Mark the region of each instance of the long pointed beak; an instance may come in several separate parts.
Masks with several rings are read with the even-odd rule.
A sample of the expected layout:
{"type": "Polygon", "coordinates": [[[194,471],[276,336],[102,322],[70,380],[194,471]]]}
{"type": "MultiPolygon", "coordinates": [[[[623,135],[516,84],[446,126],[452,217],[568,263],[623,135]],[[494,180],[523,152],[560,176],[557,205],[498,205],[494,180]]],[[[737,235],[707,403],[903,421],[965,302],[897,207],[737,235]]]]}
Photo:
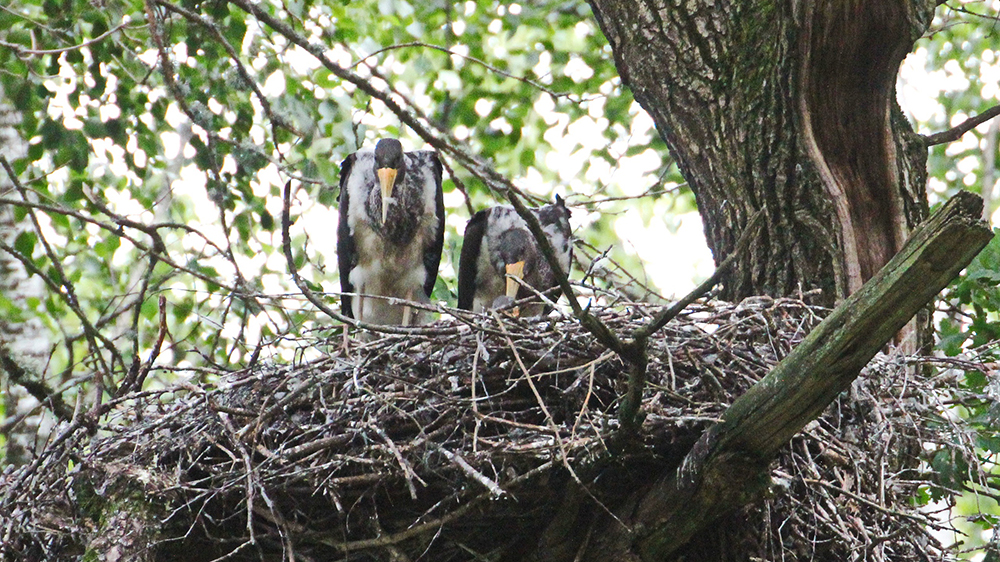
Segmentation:
{"type": "Polygon", "coordinates": [[[384,224],[386,220],[388,211],[388,205],[387,200],[391,198],[397,173],[397,169],[387,168],[379,168],[377,172],[380,185],[382,198],[381,203],[382,209],[382,223],[384,224]]]}
{"type": "MultiPolygon", "coordinates": [[[[506,275],[506,296],[512,300],[516,300],[516,296],[520,287],[518,280],[523,279],[523,273],[525,262],[521,261],[505,265],[506,275]]],[[[511,316],[519,317],[519,307],[515,307],[511,312],[511,316]]]]}
{"type": "Polygon", "coordinates": [[[517,292],[520,287],[518,280],[523,279],[524,261],[517,262],[505,265],[506,275],[506,296],[512,299],[516,299],[517,292]]]}

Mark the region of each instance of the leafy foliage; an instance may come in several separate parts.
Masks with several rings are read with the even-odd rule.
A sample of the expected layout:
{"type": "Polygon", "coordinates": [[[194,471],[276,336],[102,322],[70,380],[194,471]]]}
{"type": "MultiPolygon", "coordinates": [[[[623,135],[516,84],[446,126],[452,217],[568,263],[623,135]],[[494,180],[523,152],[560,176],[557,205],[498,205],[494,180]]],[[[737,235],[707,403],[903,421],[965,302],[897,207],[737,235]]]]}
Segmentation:
{"type": "MultiPolygon", "coordinates": [[[[22,0],[0,11],[0,85],[23,119],[16,132],[29,143],[27,157],[12,163],[19,187],[2,198],[31,224],[8,249],[30,272],[43,276],[51,291],[36,308],[5,305],[23,315],[38,316],[60,337],[43,376],[68,377],[96,361],[113,373],[110,389],[153,352],[159,333],[169,334],[160,360],[181,366],[240,364],[324,322],[294,294],[280,250],[281,186],[290,179],[295,187],[292,231],[295,262],[312,286],[331,295],[339,289],[334,261],[333,219],[340,160],[382,135],[399,136],[418,149],[420,141],[381,100],[344,80],[289,38],[246,13],[237,2],[22,0]],[[166,295],[165,324],[156,305],[158,295],[166,295]]],[[[640,187],[614,179],[621,161],[665,152],[658,138],[632,122],[639,111],[617,77],[606,45],[584,3],[411,2],[386,0],[375,2],[298,2],[259,5],[262,11],[281,20],[343,68],[353,70],[381,92],[456,137],[541,201],[557,191],[572,196],[582,237],[601,252],[611,246],[614,218],[629,196],[661,197],[680,180],[675,169],[653,157],[652,174],[640,187]]],[[[453,174],[444,185],[449,215],[445,264],[435,297],[451,304],[458,237],[471,210],[495,203],[497,196],[452,161],[453,174]]],[[[615,261],[634,267],[636,258],[614,251],[615,261]]]]}
{"type": "MultiPolygon", "coordinates": [[[[968,267],[965,274],[953,283],[944,297],[943,302],[949,305],[939,324],[940,335],[939,346],[949,356],[957,356],[967,348],[982,348],[1000,340],[1000,319],[997,315],[1000,310],[1000,244],[996,237],[973,261],[968,267]]],[[[1000,235],[1000,229],[996,229],[995,233],[1000,235]]],[[[996,355],[996,350],[992,350],[992,354],[996,355]]]]}
{"type": "MultiPolygon", "coordinates": [[[[988,2],[956,2],[948,4],[939,12],[926,39],[918,43],[915,58],[924,60],[929,72],[929,79],[923,85],[927,90],[921,95],[934,97],[935,103],[915,113],[922,131],[938,131],[950,128],[969,117],[980,114],[995,105],[1000,97],[998,86],[1000,31],[996,28],[997,7],[988,2]]],[[[992,162],[986,152],[993,136],[992,147],[996,152],[996,124],[988,122],[966,133],[959,141],[932,147],[929,154],[929,186],[932,199],[943,199],[958,189],[967,189],[987,196],[990,213],[998,208],[991,194],[997,180],[995,156],[992,162]]]]}
{"type": "MultiPolygon", "coordinates": [[[[957,358],[958,363],[947,363],[936,376],[956,376],[955,396],[941,396],[942,401],[955,403],[939,422],[954,426],[954,443],[940,443],[930,451],[928,460],[938,480],[922,501],[951,502],[956,516],[966,516],[967,523],[955,522],[966,535],[959,540],[970,549],[984,544],[984,530],[993,531],[998,510],[988,497],[996,485],[991,473],[998,450],[997,433],[1000,411],[1000,388],[993,379],[1000,352],[997,343],[1000,336],[1000,244],[995,238],[940,298],[935,317],[938,348],[945,356],[957,358]],[[957,453],[961,444],[971,439],[977,444],[978,459],[957,453]],[[964,376],[955,374],[949,367],[969,369],[964,376]],[[966,490],[964,494],[955,495],[955,490],[966,490]],[[955,426],[954,416],[962,421],[955,426]],[[958,397],[978,396],[972,400],[958,397]]],[[[996,105],[1000,97],[997,86],[1000,67],[997,50],[1000,40],[996,23],[998,6],[995,2],[951,2],[941,8],[927,37],[918,43],[915,58],[924,60],[931,74],[921,95],[934,101],[913,112],[920,132],[937,132],[955,125],[996,105]]],[[[983,194],[988,217],[997,210],[997,123],[993,120],[973,129],[954,142],[931,147],[928,160],[929,192],[932,204],[939,203],[961,188],[983,194]]]]}

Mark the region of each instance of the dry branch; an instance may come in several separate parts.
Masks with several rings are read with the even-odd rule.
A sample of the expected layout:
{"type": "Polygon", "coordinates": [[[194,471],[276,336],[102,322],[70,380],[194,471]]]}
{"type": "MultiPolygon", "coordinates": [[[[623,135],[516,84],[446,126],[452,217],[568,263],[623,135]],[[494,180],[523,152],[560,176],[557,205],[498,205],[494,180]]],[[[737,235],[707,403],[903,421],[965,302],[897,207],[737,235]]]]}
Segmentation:
{"type": "Polygon", "coordinates": [[[964,268],[992,238],[991,230],[981,220],[982,200],[972,193],[961,192],[917,229],[899,253],[858,291],[836,308],[792,353],[726,411],[721,422],[705,433],[684,460],[677,472],[666,475],[639,503],[634,520],[649,531],[638,539],[644,560],[662,560],[688,542],[689,538],[726,511],[750,501],[767,485],[766,468],[778,450],[807,424],[818,416],[858,375],[863,367],[902,327],[964,268]]]}

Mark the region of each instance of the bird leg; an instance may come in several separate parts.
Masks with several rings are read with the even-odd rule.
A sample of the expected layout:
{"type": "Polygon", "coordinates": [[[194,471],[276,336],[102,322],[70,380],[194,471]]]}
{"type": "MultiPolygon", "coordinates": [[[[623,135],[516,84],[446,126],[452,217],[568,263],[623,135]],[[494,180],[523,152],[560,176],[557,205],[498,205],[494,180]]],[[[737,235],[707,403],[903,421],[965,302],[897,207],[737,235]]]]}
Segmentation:
{"type": "MultiPolygon", "coordinates": [[[[408,305],[404,305],[402,324],[402,326],[407,327],[410,325],[412,313],[413,313],[412,307],[408,305]]],[[[407,300],[413,300],[413,292],[412,290],[407,293],[407,300]]]]}
{"type": "Polygon", "coordinates": [[[349,342],[350,344],[349,333],[349,325],[345,324],[343,325],[342,342],[341,349],[345,357],[350,357],[350,349],[349,342]]]}
{"type": "MultiPolygon", "coordinates": [[[[343,329],[343,339],[341,348],[345,357],[350,357],[349,332],[350,324],[344,324],[343,329]]],[[[357,297],[358,307],[357,319],[359,322],[363,321],[364,299],[359,288],[357,297]]]]}

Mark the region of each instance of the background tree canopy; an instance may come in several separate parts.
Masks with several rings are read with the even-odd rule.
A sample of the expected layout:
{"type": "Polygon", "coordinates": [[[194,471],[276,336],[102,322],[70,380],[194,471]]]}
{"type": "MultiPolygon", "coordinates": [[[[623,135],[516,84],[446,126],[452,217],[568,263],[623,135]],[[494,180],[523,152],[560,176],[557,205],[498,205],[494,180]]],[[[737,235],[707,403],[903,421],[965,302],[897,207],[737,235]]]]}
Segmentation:
{"type": "MultiPolygon", "coordinates": [[[[4,408],[5,461],[23,462],[25,420],[39,411],[70,415],[75,407],[95,411],[125,388],[156,388],[186,382],[214,384],[214,369],[237,369],[272,355],[286,361],[319,355],[336,328],[300,294],[281,252],[282,187],[292,182],[292,258],[306,282],[332,305],[339,287],[333,256],[339,163],[350,153],[382,136],[398,136],[410,148],[425,148],[429,138],[450,135],[471,157],[445,156],[446,247],[434,300],[453,307],[460,234],[471,212],[504,199],[482,180],[485,162],[540,203],[560,192],[574,210],[578,262],[573,275],[588,297],[606,302],[661,302],[660,288],[646,274],[642,258],[659,253],[649,271],[681,270],[688,279],[698,276],[689,263],[673,264],[675,251],[659,239],[690,218],[696,201],[652,124],[620,79],[608,44],[586,2],[300,1],[255,4],[245,0],[17,0],[0,8],[0,102],[7,117],[0,199],[4,277],[0,293],[0,340],[8,366],[7,389],[36,385],[36,397],[58,390],[59,402],[45,411],[9,392],[4,408]],[[278,25],[309,41],[297,45],[278,25]],[[640,232],[651,238],[621,241],[640,232]]],[[[996,27],[1000,1],[954,1],[939,7],[930,29],[905,64],[899,89],[902,108],[920,134],[940,133],[988,110],[1000,99],[1000,39],[996,27]]],[[[935,319],[940,353],[996,364],[1000,334],[1000,246],[994,241],[940,299],[935,319]]],[[[989,217],[995,209],[997,122],[992,120],[930,150],[928,162],[931,208],[962,188],[983,193],[989,217]]],[[[925,504],[993,481],[969,484],[970,466],[990,468],[1000,445],[995,429],[999,389],[988,371],[976,369],[956,382],[982,399],[958,407],[982,456],[978,459],[955,458],[945,446],[933,462],[944,480],[926,485],[925,504]]],[[[991,530],[996,518],[979,503],[974,522],[991,530]]],[[[970,547],[981,544],[981,535],[968,529],[970,547]]]]}
{"type": "MultiPolygon", "coordinates": [[[[261,338],[270,343],[308,327],[315,315],[297,305],[276,240],[283,182],[295,179],[295,253],[305,277],[330,292],[339,290],[333,264],[333,211],[340,160],[381,135],[397,136],[418,149],[423,143],[380,101],[334,75],[301,48],[266,30],[235,6],[224,3],[149,6],[164,13],[164,29],[152,33],[141,7],[42,4],[5,8],[4,90],[23,118],[18,133],[29,143],[26,158],[11,161],[23,184],[60,209],[79,209],[85,218],[56,212],[44,233],[55,237],[48,254],[37,232],[25,231],[13,248],[42,271],[61,261],[67,279],[81,296],[77,315],[60,298],[45,299],[26,310],[6,302],[11,318],[36,312],[56,331],[81,329],[65,322],[119,323],[124,338],[150,338],[158,322],[154,294],[171,290],[172,354],[201,349],[205,360],[225,362],[248,356],[261,338]],[[170,262],[143,260],[154,243],[149,234],[120,229],[122,219],[165,225],[158,233],[170,262]],[[158,41],[163,43],[173,77],[166,82],[158,72],[158,41]],[[119,318],[136,299],[147,303],[137,318],[119,318]]],[[[647,120],[632,120],[641,112],[619,85],[607,46],[583,4],[542,5],[363,3],[289,5],[281,17],[300,26],[313,41],[329,45],[328,56],[455,136],[531,192],[548,199],[558,188],[576,208],[574,220],[587,243],[637,271],[636,262],[615,245],[614,218],[627,211],[647,222],[673,208],[690,209],[692,205],[647,120]],[[642,195],[657,205],[628,205],[626,198],[642,195]],[[625,178],[615,172],[632,161],[625,178]]],[[[456,176],[445,183],[449,236],[437,299],[453,304],[457,241],[470,212],[498,199],[452,161],[456,176]]]]}

